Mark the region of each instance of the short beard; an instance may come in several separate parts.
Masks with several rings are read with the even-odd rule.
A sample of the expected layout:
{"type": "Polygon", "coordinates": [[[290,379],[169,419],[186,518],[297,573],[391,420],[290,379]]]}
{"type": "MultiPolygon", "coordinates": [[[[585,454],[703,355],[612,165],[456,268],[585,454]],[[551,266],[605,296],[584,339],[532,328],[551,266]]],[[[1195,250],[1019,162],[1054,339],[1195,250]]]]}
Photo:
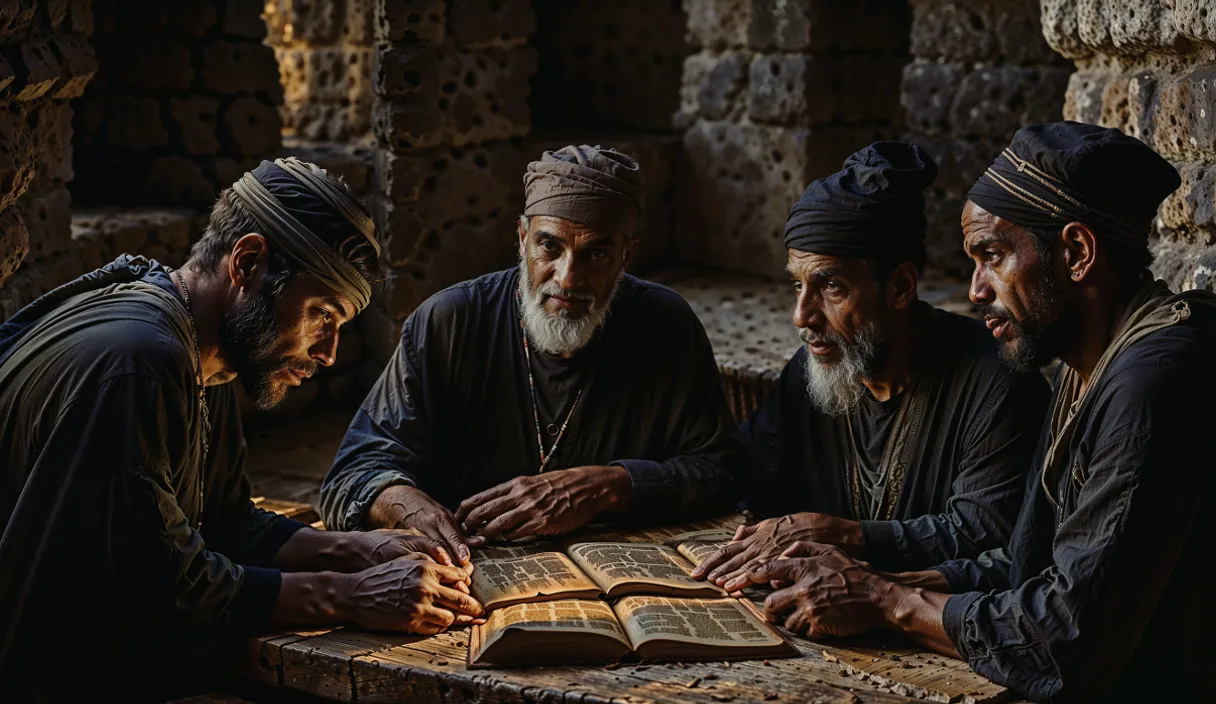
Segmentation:
{"type": "Polygon", "coordinates": [[[1005,317],[1014,335],[1011,342],[1000,341],[998,353],[1001,361],[1009,367],[1020,372],[1030,372],[1038,370],[1058,356],[1059,344],[1062,328],[1059,315],[1055,314],[1060,298],[1060,291],[1045,264],[1040,281],[1035,285],[1034,307],[1027,310],[1028,319],[1020,323],[1010,317],[1007,310],[994,304],[983,304],[976,306],[976,314],[988,317],[1005,317]]]}
{"type": "Polygon", "coordinates": [[[848,341],[839,333],[829,330],[819,333],[813,333],[808,329],[799,329],[799,336],[807,347],[806,376],[806,390],[813,404],[822,412],[831,416],[845,415],[856,408],[868,391],[864,383],[871,375],[875,367],[883,339],[882,330],[874,320],[868,320],[860,328],[852,341],[848,341]],[[808,348],[812,341],[825,341],[835,345],[840,352],[840,359],[835,362],[823,362],[808,348]]]}
{"type": "Polygon", "coordinates": [[[609,295],[603,301],[597,301],[589,294],[564,290],[552,280],[534,287],[526,260],[521,258],[519,263],[520,275],[519,293],[520,297],[519,313],[527,333],[529,342],[538,349],[553,355],[573,354],[587,346],[607,320],[612,302],[615,298],[624,274],[622,269],[609,295]],[[592,301],[587,313],[575,315],[562,311],[555,315],[548,312],[543,306],[545,295],[560,295],[571,299],[592,301]]]}
{"type": "Polygon", "coordinates": [[[274,359],[272,355],[278,336],[274,310],[274,297],[270,292],[262,291],[256,294],[244,297],[225,315],[222,332],[225,355],[240,379],[243,387],[255,407],[261,410],[270,410],[283,401],[286,395],[286,386],[276,387],[271,380],[271,376],[288,365],[282,360],[274,359]]]}

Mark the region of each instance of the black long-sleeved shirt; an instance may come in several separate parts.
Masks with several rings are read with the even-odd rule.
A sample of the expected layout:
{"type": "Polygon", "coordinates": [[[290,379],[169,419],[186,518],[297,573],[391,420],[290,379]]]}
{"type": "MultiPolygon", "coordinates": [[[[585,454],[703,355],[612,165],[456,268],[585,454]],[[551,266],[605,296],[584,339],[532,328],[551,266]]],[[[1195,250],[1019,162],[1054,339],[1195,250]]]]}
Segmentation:
{"type": "MultiPolygon", "coordinates": [[[[514,268],[461,283],[431,297],[405,321],[397,351],[355,416],[320,493],[325,524],[339,530],[362,529],[368,508],[381,491],[392,485],[415,485],[451,509],[480,491],[519,476],[535,474],[541,465],[516,295],[520,275],[514,268]]],[[[633,483],[630,518],[673,520],[703,516],[728,509],[733,500],[734,476],[745,454],[727,405],[708,338],[688,304],[670,289],[625,275],[603,330],[589,346],[568,361],[531,350],[541,427],[561,425],[579,388],[584,391],[547,470],[611,463],[625,468],[633,483]]],[[[545,436],[546,450],[553,444],[553,436],[545,436]]]]}
{"type": "Polygon", "coordinates": [[[56,692],[86,685],[94,694],[118,688],[136,699],[156,691],[151,681],[187,656],[201,656],[263,628],[278,598],[280,576],[269,564],[279,549],[301,524],[258,509],[251,502],[243,468],[245,447],[232,384],[206,389],[211,425],[205,469],[193,345],[180,299],[165,270],[154,262],[123,256],[107,267],[57,289],[21,311],[0,328],[0,519],[6,524],[0,544],[0,663],[10,686],[16,676],[35,688],[56,692]],[[82,628],[101,636],[68,678],[47,654],[82,628]]]}
{"type": "MultiPolygon", "coordinates": [[[[1216,544],[1209,536],[1216,521],[1216,461],[1212,460],[1210,399],[1216,397],[1216,319],[1207,308],[1194,307],[1191,319],[1152,333],[1119,354],[1087,395],[1077,414],[1079,426],[1068,447],[1068,468],[1053,491],[1062,502],[1056,508],[1039,485],[1041,461],[1035,464],[1011,545],[1006,552],[940,566],[956,594],[947,602],[942,623],[958,650],[977,672],[1035,699],[1055,701],[1198,701],[1211,694],[1209,671],[1216,628],[1216,544]]],[[[1038,456],[1046,454],[1049,432],[1043,429],[1038,456]]]]}
{"type": "Polygon", "coordinates": [[[1013,373],[999,362],[994,338],[980,322],[921,304],[922,345],[916,363],[920,389],[927,394],[925,417],[910,440],[912,446],[891,520],[868,520],[868,515],[854,515],[848,463],[855,444],[863,462],[877,466],[894,424],[890,420],[900,397],[881,404],[867,394],[852,416],[856,443],[850,444],[845,417],[826,415],[812,405],[805,387],[806,350],[801,348],[783,371],[779,383],[742,429],[753,458],[753,471],[746,484],[747,505],[764,515],[775,515],[807,511],[860,519],[871,563],[882,570],[899,571],[930,568],[944,561],[975,556],[984,550],[1003,547],[1011,536],[1022,500],[1027,469],[1046,408],[1048,387],[1041,375],[1013,373]]]}

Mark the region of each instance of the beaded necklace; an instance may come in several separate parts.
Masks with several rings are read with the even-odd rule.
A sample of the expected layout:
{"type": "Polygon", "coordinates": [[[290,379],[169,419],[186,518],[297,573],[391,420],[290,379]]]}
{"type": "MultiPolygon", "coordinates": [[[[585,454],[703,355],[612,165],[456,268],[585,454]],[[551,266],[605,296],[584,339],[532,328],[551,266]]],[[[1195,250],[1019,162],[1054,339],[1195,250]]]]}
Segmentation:
{"type": "Polygon", "coordinates": [[[202,442],[203,447],[202,460],[198,474],[198,522],[195,530],[201,531],[204,500],[204,475],[209,449],[209,436],[211,428],[209,417],[209,411],[205,396],[205,388],[202,367],[201,349],[198,341],[197,328],[192,311],[190,297],[184,276],[180,271],[174,271],[177,276],[177,281],[181,290],[191,325],[191,330],[197,362],[196,371],[196,377],[199,389],[198,396],[198,401],[203,421],[203,429],[202,442]]]}

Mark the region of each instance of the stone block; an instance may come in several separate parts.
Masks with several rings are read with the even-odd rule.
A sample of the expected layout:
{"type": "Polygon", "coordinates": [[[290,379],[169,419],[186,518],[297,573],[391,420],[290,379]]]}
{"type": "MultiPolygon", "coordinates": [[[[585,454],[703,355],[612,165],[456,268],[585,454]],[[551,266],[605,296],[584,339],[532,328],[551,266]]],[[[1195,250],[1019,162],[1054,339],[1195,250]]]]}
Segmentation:
{"type": "Polygon", "coordinates": [[[5,210],[24,194],[34,179],[37,169],[37,147],[25,118],[21,112],[10,106],[0,107],[0,211],[5,210]]]}
{"type": "Polygon", "coordinates": [[[423,94],[435,100],[438,98],[440,55],[434,49],[404,45],[379,45],[374,52],[372,62],[372,81],[374,93],[386,97],[404,95],[423,94]]]}
{"type": "Polygon", "coordinates": [[[113,94],[108,97],[107,106],[108,144],[114,148],[124,150],[140,150],[167,146],[169,142],[169,134],[161,114],[161,106],[155,97],[138,97],[121,94],[113,94]]]}
{"type": "Polygon", "coordinates": [[[324,45],[333,43],[339,38],[345,19],[342,2],[331,0],[272,0],[267,5],[267,34],[269,42],[274,45],[290,45],[294,43],[300,43],[308,45],[324,45]]]}
{"type": "Polygon", "coordinates": [[[530,128],[531,116],[527,101],[530,88],[529,81],[536,68],[536,51],[529,46],[509,50],[437,54],[436,80],[438,91],[433,90],[429,75],[421,75],[418,92],[378,103],[374,115],[374,128],[378,136],[394,149],[401,150],[447,144],[455,146],[526,135],[530,128]]]}
{"type": "Polygon", "coordinates": [[[1190,41],[1179,32],[1175,24],[1175,11],[1164,3],[1151,0],[1135,0],[1110,4],[1107,14],[1111,42],[1119,52],[1129,54],[1140,54],[1147,51],[1186,52],[1190,47],[1190,41]]]}
{"type": "Polygon", "coordinates": [[[243,157],[263,155],[277,150],[281,143],[281,119],[276,108],[267,102],[248,96],[241,96],[232,101],[223,111],[221,122],[221,133],[226,152],[243,157]]]}
{"type": "Polygon", "coordinates": [[[820,54],[775,54],[758,56],[751,62],[748,86],[748,115],[752,122],[797,125],[818,125],[830,123],[836,110],[836,74],[839,66],[838,59],[820,54]]]}
{"type": "Polygon", "coordinates": [[[1153,146],[1166,157],[1178,160],[1212,162],[1216,160],[1216,65],[1205,65],[1172,80],[1161,83],[1159,91],[1159,102],[1153,146]]]}
{"type": "Polygon", "coordinates": [[[22,210],[22,217],[29,232],[30,249],[28,257],[32,261],[42,261],[67,251],[71,244],[71,196],[67,188],[59,187],[46,191],[28,194],[16,206],[22,210]]]}
{"type": "Polygon", "coordinates": [[[57,28],[63,22],[66,17],[68,10],[68,0],[46,0],[42,5],[41,9],[43,17],[50,28],[57,28]]]}
{"type": "Polygon", "coordinates": [[[94,31],[92,0],[69,0],[69,12],[66,26],[72,32],[85,37],[91,36],[94,31]]]}
{"type": "Polygon", "coordinates": [[[929,133],[950,130],[950,114],[955,95],[967,73],[967,68],[960,64],[919,61],[905,65],[901,87],[901,100],[905,109],[907,126],[915,131],[929,133]]]}
{"type": "Polygon", "coordinates": [[[359,140],[368,137],[371,127],[371,106],[365,103],[346,105],[309,102],[282,106],[282,120],[285,133],[303,139],[326,141],[336,141],[359,140]]]}
{"type": "Polygon", "coordinates": [[[376,0],[346,0],[346,18],[343,30],[343,43],[353,46],[372,47],[375,39],[373,21],[375,10],[376,0]]]}
{"type": "Polygon", "coordinates": [[[318,143],[289,138],[284,140],[283,148],[279,154],[286,156],[294,156],[304,161],[318,165],[332,175],[340,177],[351,189],[365,199],[366,194],[373,181],[373,162],[384,150],[377,149],[370,145],[352,145],[344,143],[318,143]]]}
{"type": "Polygon", "coordinates": [[[2,289],[6,281],[20,266],[29,252],[30,246],[28,232],[18,208],[8,208],[0,211],[0,289],[2,289]]]}
{"type": "Polygon", "coordinates": [[[740,52],[729,52],[722,54],[702,52],[686,57],[681,88],[681,111],[693,119],[697,117],[713,120],[738,120],[747,108],[746,91],[750,69],[750,55],[740,52]]]}
{"type": "MultiPolygon", "coordinates": [[[[185,43],[177,41],[145,39],[137,42],[119,43],[112,47],[113,55],[110,81],[117,87],[145,91],[162,91],[167,90],[190,91],[195,75],[192,53],[185,43]]],[[[102,60],[103,66],[108,62],[102,60]]]]}
{"type": "Polygon", "coordinates": [[[687,19],[687,42],[692,46],[718,50],[730,48],[745,48],[748,44],[748,32],[751,16],[753,0],[683,0],[683,6],[687,19]]]}
{"type": "Polygon", "coordinates": [[[381,42],[415,44],[438,45],[444,41],[445,33],[445,0],[382,0],[376,4],[375,21],[376,38],[381,42]]]}
{"type": "Polygon", "coordinates": [[[29,116],[38,141],[38,157],[35,184],[39,191],[62,186],[71,181],[74,175],[72,168],[72,108],[68,102],[43,101],[29,116]]]}
{"type": "Polygon", "coordinates": [[[1061,99],[1069,80],[1069,70],[1062,68],[1028,68],[1009,66],[985,66],[977,69],[964,78],[955,97],[950,116],[952,130],[958,135],[1007,139],[1023,125],[1059,120],[1061,113],[1061,99]]]}
{"type": "Polygon", "coordinates": [[[267,35],[267,23],[262,19],[261,14],[265,7],[265,3],[256,3],[245,0],[223,0],[222,5],[223,18],[221,26],[224,35],[242,37],[262,41],[267,35]]]}
{"type": "Polygon", "coordinates": [[[1188,240],[1198,240],[1212,242],[1212,235],[1216,234],[1216,169],[1208,162],[1189,162],[1176,164],[1182,183],[1181,187],[1168,197],[1159,210],[1160,225],[1178,237],[1188,240]]]}
{"type": "Polygon", "coordinates": [[[1060,62],[1044,39],[1038,0],[1013,0],[999,3],[977,2],[973,0],[940,0],[915,3],[911,34],[911,50],[913,55],[922,58],[934,58],[963,63],[999,61],[1021,64],[1051,64],[1060,62]]]}
{"type": "Polygon", "coordinates": [[[153,159],[149,168],[142,190],[151,199],[160,203],[187,206],[202,209],[211,207],[219,191],[215,184],[208,180],[199,164],[180,156],[175,155],[153,159]]]}
{"type": "Polygon", "coordinates": [[[1201,42],[1211,43],[1216,42],[1216,8],[1213,8],[1209,0],[1173,0],[1173,21],[1178,31],[1186,37],[1201,42]]]}
{"type": "Polygon", "coordinates": [[[372,49],[363,48],[341,48],[305,49],[292,48],[275,50],[283,85],[285,101],[291,103],[318,102],[371,101],[370,83],[371,77],[372,49]]]}
{"type": "Polygon", "coordinates": [[[1043,0],[1041,7],[1041,24],[1044,36],[1049,46],[1058,53],[1068,58],[1076,59],[1091,56],[1093,51],[1082,39],[1080,35],[1077,0],[1043,0]]]}
{"type": "Polygon", "coordinates": [[[276,102],[282,99],[279,66],[275,59],[273,50],[259,43],[253,42],[216,40],[208,43],[202,48],[202,67],[201,71],[204,88],[224,95],[245,94],[261,94],[269,96],[276,102]]]}
{"type": "Polygon", "coordinates": [[[452,0],[448,9],[448,24],[453,38],[459,46],[466,48],[506,48],[526,42],[536,29],[536,18],[530,2],[526,0],[452,0]]]}
{"type": "Polygon", "coordinates": [[[239,179],[247,172],[252,170],[259,165],[261,159],[251,158],[238,160],[228,157],[221,157],[207,160],[202,163],[201,171],[204,175],[205,180],[216,187],[217,192],[229,187],[239,179]]]}
{"type": "Polygon", "coordinates": [[[11,88],[13,98],[19,101],[31,101],[48,94],[60,79],[60,66],[49,41],[21,42],[10,54],[15,74],[15,79],[11,88]]]}
{"type": "Polygon", "coordinates": [[[701,121],[684,134],[684,162],[676,168],[677,198],[676,234],[673,249],[678,262],[724,267],[770,277],[779,276],[787,257],[781,239],[788,210],[812,180],[838,170],[848,154],[884,135],[871,128],[811,130],[701,121]]]}
{"type": "Polygon", "coordinates": [[[59,82],[54,86],[50,94],[54,99],[63,100],[81,97],[87,85],[99,69],[95,53],[92,47],[81,35],[57,35],[53,41],[53,47],[58,58],[61,73],[59,82]]]}
{"type": "Polygon", "coordinates": [[[34,0],[11,0],[0,4],[0,43],[8,44],[22,37],[34,22],[37,16],[38,2],[34,0]]]}
{"type": "Polygon", "coordinates": [[[1130,135],[1148,144],[1154,144],[1155,140],[1157,108],[1159,104],[1158,95],[1158,77],[1150,71],[1144,71],[1131,74],[1128,80],[1128,113],[1127,128],[1130,135]]]}
{"type": "Polygon", "coordinates": [[[752,0],[747,42],[753,49],[791,51],[871,51],[900,50],[906,47],[910,24],[910,15],[903,3],[895,3],[888,0],[855,0],[845,3],[828,0],[806,0],[802,2],[789,2],[785,0],[752,0]]]}
{"type": "Polygon", "coordinates": [[[219,153],[220,144],[217,134],[217,125],[220,103],[217,99],[196,95],[184,98],[170,97],[168,101],[168,112],[178,141],[188,155],[209,155],[219,153]]]}

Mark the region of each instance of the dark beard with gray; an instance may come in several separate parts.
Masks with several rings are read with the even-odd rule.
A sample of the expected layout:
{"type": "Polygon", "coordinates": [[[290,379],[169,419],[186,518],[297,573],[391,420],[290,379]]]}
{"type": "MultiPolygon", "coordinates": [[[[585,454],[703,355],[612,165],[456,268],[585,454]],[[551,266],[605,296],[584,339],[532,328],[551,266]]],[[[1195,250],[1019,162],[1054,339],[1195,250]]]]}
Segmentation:
{"type": "Polygon", "coordinates": [[[1019,372],[1030,372],[1040,369],[1056,357],[1062,328],[1059,316],[1052,317],[1060,298],[1059,290],[1045,266],[1042,277],[1035,287],[1034,307],[1027,310],[1028,320],[1020,323],[1014,320],[1005,308],[994,303],[975,305],[975,312],[983,318],[1001,318],[1008,322],[1013,335],[1010,341],[1000,340],[998,353],[1002,363],[1019,372]]]}
{"type": "Polygon", "coordinates": [[[595,301],[591,294],[565,290],[551,280],[534,287],[526,261],[522,257],[519,262],[520,278],[520,299],[519,312],[530,342],[538,349],[553,355],[571,354],[585,347],[607,320],[611,304],[615,298],[625,271],[620,272],[609,295],[602,301],[595,301]],[[590,301],[588,312],[572,316],[567,310],[552,315],[542,306],[547,295],[559,295],[566,298],[590,301]]]}
{"type": "Polygon", "coordinates": [[[276,386],[271,379],[274,374],[286,368],[295,368],[309,376],[316,371],[316,363],[292,365],[289,360],[274,357],[273,352],[279,336],[275,318],[273,295],[264,292],[242,298],[226,315],[223,323],[222,336],[226,356],[238,376],[247,395],[258,410],[270,410],[283,401],[287,392],[286,386],[276,386]]]}
{"type": "Polygon", "coordinates": [[[831,330],[815,333],[808,329],[799,329],[798,335],[807,347],[806,378],[807,393],[814,405],[823,413],[833,416],[844,415],[856,408],[868,391],[864,383],[870,376],[875,366],[883,339],[882,330],[874,320],[868,320],[860,328],[852,341],[846,340],[843,335],[831,330]],[[824,362],[808,348],[814,342],[833,344],[840,351],[839,359],[833,362],[824,362]]]}

